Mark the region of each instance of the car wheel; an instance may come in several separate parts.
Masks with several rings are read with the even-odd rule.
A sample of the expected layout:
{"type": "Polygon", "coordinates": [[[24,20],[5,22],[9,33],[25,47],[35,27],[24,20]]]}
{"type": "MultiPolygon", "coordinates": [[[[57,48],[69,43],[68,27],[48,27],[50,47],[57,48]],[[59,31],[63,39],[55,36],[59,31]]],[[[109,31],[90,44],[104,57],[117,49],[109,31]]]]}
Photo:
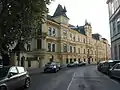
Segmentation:
{"type": "Polygon", "coordinates": [[[54,73],[58,72],[57,71],[57,69],[54,69],[54,73]]]}
{"type": "Polygon", "coordinates": [[[30,86],[30,79],[28,77],[25,81],[25,85],[24,86],[25,88],[29,88],[30,86]]]}
{"type": "Polygon", "coordinates": [[[6,90],[8,89],[4,86],[2,86],[1,85],[0,90],[6,90]]]}

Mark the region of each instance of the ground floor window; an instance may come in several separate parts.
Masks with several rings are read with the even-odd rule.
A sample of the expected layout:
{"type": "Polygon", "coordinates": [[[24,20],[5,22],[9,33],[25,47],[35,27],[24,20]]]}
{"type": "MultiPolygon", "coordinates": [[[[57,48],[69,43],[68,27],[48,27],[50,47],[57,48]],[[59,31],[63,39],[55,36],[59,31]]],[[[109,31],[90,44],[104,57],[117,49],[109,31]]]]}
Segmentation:
{"type": "Polygon", "coordinates": [[[68,57],[66,60],[67,65],[69,62],[68,57]]]}

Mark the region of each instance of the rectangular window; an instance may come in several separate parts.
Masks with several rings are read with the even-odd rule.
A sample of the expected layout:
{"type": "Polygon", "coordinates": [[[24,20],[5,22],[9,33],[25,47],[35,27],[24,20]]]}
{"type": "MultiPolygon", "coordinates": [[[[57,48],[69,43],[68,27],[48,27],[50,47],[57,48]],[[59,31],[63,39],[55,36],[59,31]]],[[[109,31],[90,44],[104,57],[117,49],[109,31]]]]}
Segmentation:
{"type": "Polygon", "coordinates": [[[117,31],[120,32],[120,18],[118,18],[117,21],[117,31]]]}
{"type": "Polygon", "coordinates": [[[74,53],[76,53],[76,47],[74,47],[74,53]]]}
{"type": "Polygon", "coordinates": [[[52,36],[52,29],[53,28],[49,27],[48,34],[50,36],[52,36]]]}
{"type": "Polygon", "coordinates": [[[37,49],[41,49],[42,47],[42,40],[41,39],[37,39],[37,49]]]}
{"type": "Polygon", "coordinates": [[[80,55],[80,48],[78,48],[78,52],[80,55]]]}
{"type": "Polygon", "coordinates": [[[119,46],[119,61],[120,59],[120,44],[119,46]]]}
{"type": "Polygon", "coordinates": [[[55,44],[52,44],[52,52],[55,52],[55,44]]]}
{"type": "Polygon", "coordinates": [[[48,43],[48,51],[51,52],[51,43],[48,43]]]}
{"type": "Polygon", "coordinates": [[[72,54],[72,46],[70,46],[70,51],[72,54]]]}
{"type": "Polygon", "coordinates": [[[86,53],[84,48],[84,55],[86,53]]]}
{"type": "Polygon", "coordinates": [[[63,38],[66,39],[67,37],[67,30],[63,30],[63,38]]]}
{"type": "Polygon", "coordinates": [[[117,60],[118,59],[117,56],[117,45],[114,46],[114,51],[115,59],[117,60]]]}
{"type": "Polygon", "coordinates": [[[40,24],[39,27],[38,31],[38,35],[41,35],[42,33],[42,24],[40,24]]]}
{"type": "Polygon", "coordinates": [[[53,35],[55,38],[56,32],[55,34],[55,29],[53,27],[53,35]]]}
{"type": "Polygon", "coordinates": [[[75,35],[73,38],[74,42],[75,40],[75,35]]]}
{"type": "Polygon", "coordinates": [[[67,45],[65,45],[67,44],[63,45],[63,48],[64,52],[67,52],[67,45]]]}
{"type": "Polygon", "coordinates": [[[117,34],[116,33],[116,29],[115,20],[113,23],[113,35],[117,34]]]}

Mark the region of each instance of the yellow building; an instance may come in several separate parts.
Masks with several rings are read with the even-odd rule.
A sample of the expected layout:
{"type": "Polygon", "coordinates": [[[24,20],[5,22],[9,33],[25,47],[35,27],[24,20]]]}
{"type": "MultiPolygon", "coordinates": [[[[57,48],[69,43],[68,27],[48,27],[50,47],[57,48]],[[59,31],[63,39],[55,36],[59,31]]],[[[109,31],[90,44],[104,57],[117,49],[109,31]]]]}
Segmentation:
{"type": "Polygon", "coordinates": [[[47,33],[47,35],[44,39],[42,43],[43,47],[45,50],[44,54],[41,55],[40,56],[38,52],[39,57],[43,56],[45,56],[41,58],[41,65],[43,65],[48,62],[51,58],[55,61],[62,63],[67,63],[71,62],[75,60],[79,60],[77,61],[83,60],[89,63],[95,63],[100,60],[104,60],[107,59],[107,49],[108,41],[104,38],[100,38],[102,37],[98,34],[92,34],[92,29],[91,24],[86,21],[84,26],[74,26],[69,24],[69,19],[66,14],[66,10],[65,6],[64,8],[60,5],[59,4],[53,16],[48,15],[45,24],[43,25],[42,32],[47,33]]]}
{"type": "MultiPolygon", "coordinates": [[[[76,60],[81,61],[85,61],[88,63],[96,63],[101,60],[105,60],[108,59],[108,48],[110,48],[107,40],[104,38],[100,38],[102,37],[98,34],[92,34],[92,29],[91,24],[86,21],[85,20],[85,25],[81,26],[74,26],[69,24],[69,19],[66,14],[66,10],[65,6],[64,8],[59,4],[53,16],[48,15],[45,23],[44,24],[39,27],[41,27],[40,32],[39,38],[35,39],[32,40],[30,44],[30,50],[27,52],[25,57],[28,57],[28,61],[30,61],[32,65],[31,67],[41,67],[43,66],[52,59],[53,60],[60,63],[65,64],[76,60]]],[[[25,66],[28,67],[29,65],[25,66]]]]}

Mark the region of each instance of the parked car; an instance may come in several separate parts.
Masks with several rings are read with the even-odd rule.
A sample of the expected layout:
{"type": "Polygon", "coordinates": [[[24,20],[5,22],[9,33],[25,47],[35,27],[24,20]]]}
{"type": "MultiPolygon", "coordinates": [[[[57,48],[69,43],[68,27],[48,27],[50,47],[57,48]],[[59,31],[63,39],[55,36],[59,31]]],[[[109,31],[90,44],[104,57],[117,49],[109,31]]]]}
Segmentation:
{"type": "Polygon", "coordinates": [[[54,62],[50,62],[46,64],[44,68],[44,72],[55,72],[55,73],[60,70],[60,65],[54,62]]]}
{"type": "Polygon", "coordinates": [[[86,64],[86,62],[82,61],[80,61],[79,64],[79,66],[85,66],[86,64]]]}
{"type": "Polygon", "coordinates": [[[110,68],[108,75],[109,73],[110,78],[111,77],[119,78],[120,80],[120,63],[115,64],[111,69],[110,68]]]}
{"type": "Polygon", "coordinates": [[[28,73],[23,67],[15,66],[2,66],[4,67],[0,67],[0,90],[14,90],[22,87],[27,88],[31,87],[30,86],[30,77],[28,73]]]}
{"type": "Polygon", "coordinates": [[[69,63],[68,62],[67,67],[78,67],[79,65],[79,63],[73,62],[69,63]]]}
{"type": "Polygon", "coordinates": [[[107,60],[109,61],[104,61],[99,63],[97,67],[98,70],[103,73],[108,74],[110,68],[112,68],[115,64],[120,62],[120,60],[107,60]]]}

